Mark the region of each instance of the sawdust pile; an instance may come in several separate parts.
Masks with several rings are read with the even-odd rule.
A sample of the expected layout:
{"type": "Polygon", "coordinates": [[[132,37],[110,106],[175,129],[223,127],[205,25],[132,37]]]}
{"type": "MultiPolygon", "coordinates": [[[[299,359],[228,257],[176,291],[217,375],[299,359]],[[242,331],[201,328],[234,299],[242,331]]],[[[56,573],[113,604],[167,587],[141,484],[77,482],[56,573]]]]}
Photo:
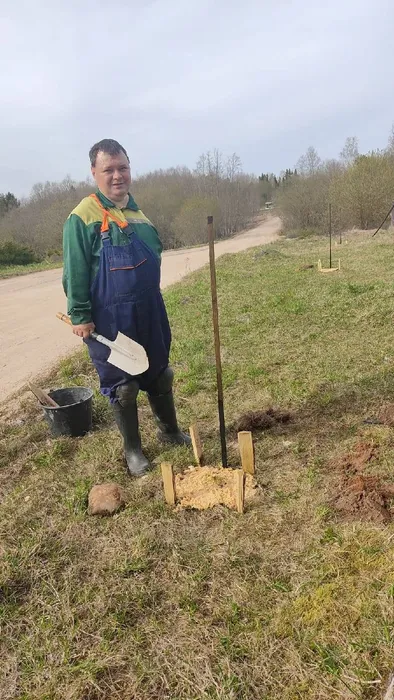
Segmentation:
{"type": "MultiPolygon", "coordinates": [[[[200,510],[208,509],[218,505],[223,505],[232,509],[236,509],[236,478],[237,470],[219,467],[191,467],[184,472],[175,476],[175,488],[177,503],[177,509],[183,509],[188,508],[200,510]]],[[[258,486],[253,476],[245,474],[245,503],[255,498],[258,492],[258,486]]]]}
{"type": "Polygon", "coordinates": [[[335,495],[333,499],[333,504],[340,513],[347,519],[354,519],[383,524],[389,523],[392,519],[391,501],[394,497],[394,485],[387,483],[375,476],[369,476],[364,473],[365,467],[378,455],[378,447],[374,442],[361,442],[355,446],[354,450],[346,455],[335,465],[338,471],[338,478],[335,488],[335,495]]]}
{"type": "Polygon", "coordinates": [[[265,430],[273,427],[278,424],[285,424],[290,422],[292,417],[290,412],[271,407],[264,411],[251,411],[244,414],[238,419],[234,425],[234,429],[238,432],[243,431],[248,431],[265,430]]]}

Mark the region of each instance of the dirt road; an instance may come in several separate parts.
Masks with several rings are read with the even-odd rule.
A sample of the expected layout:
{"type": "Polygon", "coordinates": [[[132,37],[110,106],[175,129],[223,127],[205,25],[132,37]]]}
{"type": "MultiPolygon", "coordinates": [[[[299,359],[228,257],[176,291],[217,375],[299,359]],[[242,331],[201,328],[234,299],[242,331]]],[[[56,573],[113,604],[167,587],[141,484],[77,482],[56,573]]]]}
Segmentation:
{"type": "MultiPolygon", "coordinates": [[[[22,387],[27,380],[49,369],[59,359],[80,345],[82,341],[72,334],[67,326],[56,319],[55,315],[57,311],[66,311],[65,299],[61,284],[62,269],[56,269],[23,276],[0,280],[0,401],[22,387]]],[[[208,261],[208,248],[205,246],[196,248],[164,252],[162,266],[162,288],[178,281],[187,274],[205,265],[208,261]]],[[[233,253],[276,240],[281,223],[277,217],[271,217],[254,228],[233,238],[216,244],[216,257],[226,253],[233,253]]]]}

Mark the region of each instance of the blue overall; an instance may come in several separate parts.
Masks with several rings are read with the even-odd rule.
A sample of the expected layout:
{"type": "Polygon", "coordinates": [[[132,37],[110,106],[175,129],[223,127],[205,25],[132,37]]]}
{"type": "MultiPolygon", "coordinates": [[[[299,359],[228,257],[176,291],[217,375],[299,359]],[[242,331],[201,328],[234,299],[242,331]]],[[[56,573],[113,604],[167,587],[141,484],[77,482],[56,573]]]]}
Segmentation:
{"type": "Polygon", "coordinates": [[[101,225],[102,246],[98,272],[91,286],[92,318],[96,332],[111,340],[115,340],[118,330],[145,347],[149,362],[149,369],[135,378],[107,362],[111,350],[94,339],[85,339],[92,360],[99,376],[101,393],[109,398],[112,403],[116,401],[116,388],[136,378],[141,389],[146,391],[152,383],[168,365],[171,340],[171,333],[168,319],[160,288],[160,262],[154,253],[134,232],[130,224],[126,222],[119,222],[108,210],[105,215],[105,224],[101,225]],[[122,246],[112,246],[108,224],[108,217],[112,218],[128,234],[129,244],[122,246]]]}

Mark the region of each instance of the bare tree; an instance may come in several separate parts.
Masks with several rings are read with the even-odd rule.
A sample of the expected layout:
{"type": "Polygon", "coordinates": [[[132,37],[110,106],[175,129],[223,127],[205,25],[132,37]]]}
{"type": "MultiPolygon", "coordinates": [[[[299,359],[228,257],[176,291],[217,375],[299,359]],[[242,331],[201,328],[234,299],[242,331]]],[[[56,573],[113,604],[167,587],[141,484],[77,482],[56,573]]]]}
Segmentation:
{"type": "Polygon", "coordinates": [[[235,153],[227,158],[225,165],[225,177],[229,179],[232,183],[242,172],[242,162],[239,156],[235,153]]]}
{"type": "Polygon", "coordinates": [[[394,124],[393,122],[391,129],[388,140],[387,149],[386,149],[389,155],[394,156],[394,124]]]}
{"type": "Polygon", "coordinates": [[[347,137],[343,148],[340,154],[340,158],[343,163],[347,166],[352,165],[356,160],[359,156],[359,152],[358,141],[357,137],[353,136],[351,137],[347,137]]]}
{"type": "Polygon", "coordinates": [[[316,174],[319,170],[321,168],[322,162],[316,150],[313,146],[310,146],[304,155],[302,155],[297,163],[297,169],[301,175],[308,176],[312,176],[316,174]]]}

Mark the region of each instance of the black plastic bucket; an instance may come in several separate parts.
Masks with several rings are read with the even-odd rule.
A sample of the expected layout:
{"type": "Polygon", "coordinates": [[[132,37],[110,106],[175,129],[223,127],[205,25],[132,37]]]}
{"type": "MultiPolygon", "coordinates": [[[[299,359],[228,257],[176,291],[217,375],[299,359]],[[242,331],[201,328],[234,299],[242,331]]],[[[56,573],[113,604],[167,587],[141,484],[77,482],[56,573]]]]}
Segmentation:
{"type": "Polygon", "coordinates": [[[80,387],[74,387],[55,390],[47,393],[55,402],[59,404],[59,408],[47,406],[42,406],[47,421],[54,436],[67,436],[78,437],[84,435],[91,430],[92,424],[92,402],[93,392],[90,388],[80,387]]]}

